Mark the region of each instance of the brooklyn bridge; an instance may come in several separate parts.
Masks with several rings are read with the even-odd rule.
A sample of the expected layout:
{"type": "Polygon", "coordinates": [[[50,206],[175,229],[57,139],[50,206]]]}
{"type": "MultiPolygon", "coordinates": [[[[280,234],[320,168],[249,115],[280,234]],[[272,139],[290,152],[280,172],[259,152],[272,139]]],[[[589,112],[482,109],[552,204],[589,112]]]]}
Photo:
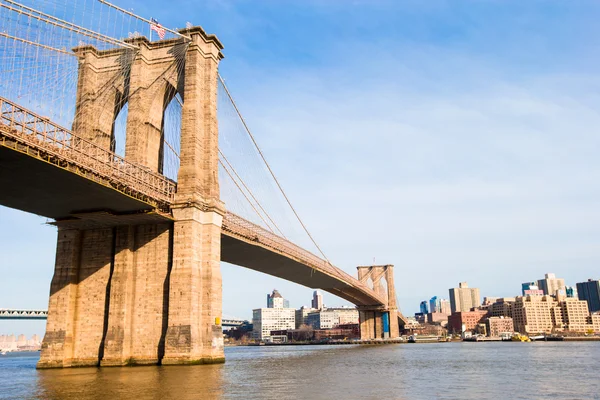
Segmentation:
{"type": "Polygon", "coordinates": [[[0,0],[0,186],[0,205],[47,217],[57,230],[55,269],[50,288],[46,331],[38,368],[148,364],[193,364],[223,362],[221,261],[234,264],[310,287],[322,289],[358,306],[362,339],[397,337],[403,319],[396,302],[393,265],[359,266],[357,279],[330,263],[303,223],[266,159],[219,72],[224,47],[217,37],[192,24],[182,29],[171,29],[102,0],[78,14],[59,10],[54,2],[0,0]]]}

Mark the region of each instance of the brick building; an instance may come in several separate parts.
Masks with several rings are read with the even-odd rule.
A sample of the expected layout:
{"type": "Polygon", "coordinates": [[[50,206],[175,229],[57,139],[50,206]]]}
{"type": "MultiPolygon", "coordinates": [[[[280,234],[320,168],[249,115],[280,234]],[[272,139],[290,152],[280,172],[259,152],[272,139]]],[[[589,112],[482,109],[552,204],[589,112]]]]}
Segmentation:
{"type": "Polygon", "coordinates": [[[464,324],[465,331],[470,331],[474,330],[476,326],[484,320],[487,315],[487,310],[478,310],[476,309],[472,311],[466,311],[456,312],[449,316],[448,317],[448,323],[447,328],[449,332],[456,333],[460,333],[463,331],[462,327],[464,324]]]}

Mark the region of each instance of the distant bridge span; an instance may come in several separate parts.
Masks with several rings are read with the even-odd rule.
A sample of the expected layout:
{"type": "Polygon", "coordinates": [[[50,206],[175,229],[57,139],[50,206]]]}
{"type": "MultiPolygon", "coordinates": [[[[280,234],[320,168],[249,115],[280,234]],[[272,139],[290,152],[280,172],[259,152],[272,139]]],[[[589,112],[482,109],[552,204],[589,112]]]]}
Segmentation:
{"type": "Polygon", "coordinates": [[[0,320],[5,320],[9,319],[14,320],[46,320],[48,315],[47,310],[34,310],[12,309],[0,309],[0,320]]]}

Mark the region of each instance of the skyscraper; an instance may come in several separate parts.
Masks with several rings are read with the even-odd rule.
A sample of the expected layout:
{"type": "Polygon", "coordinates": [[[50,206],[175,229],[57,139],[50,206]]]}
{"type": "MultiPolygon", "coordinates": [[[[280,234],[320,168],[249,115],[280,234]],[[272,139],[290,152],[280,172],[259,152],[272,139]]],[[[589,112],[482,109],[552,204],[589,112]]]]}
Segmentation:
{"type": "Polygon", "coordinates": [[[451,313],[451,305],[449,300],[445,299],[440,299],[440,312],[443,314],[450,315],[451,313]]]}
{"type": "Polygon", "coordinates": [[[430,310],[431,313],[441,312],[441,299],[437,299],[439,298],[437,296],[433,296],[430,300],[429,302],[430,310]]]}
{"type": "Polygon", "coordinates": [[[565,284],[564,279],[560,278],[556,278],[555,273],[546,273],[545,278],[537,281],[539,289],[543,291],[543,294],[550,295],[556,295],[556,292],[560,290],[565,291],[565,284]]]}
{"type": "Polygon", "coordinates": [[[318,291],[314,291],[312,300],[311,305],[313,309],[321,310],[323,307],[323,303],[322,296],[318,291]]]}
{"type": "Polygon", "coordinates": [[[600,281],[596,280],[588,279],[588,282],[576,283],[578,296],[579,300],[583,300],[587,301],[590,313],[593,312],[600,311],[600,281]]]}
{"type": "Polygon", "coordinates": [[[469,311],[471,308],[480,306],[481,304],[480,292],[478,288],[469,288],[467,282],[460,282],[458,288],[453,288],[449,289],[450,300],[451,308],[452,313],[464,311],[469,311]]]}
{"type": "Polygon", "coordinates": [[[428,302],[425,300],[420,303],[420,312],[425,315],[428,314],[428,302]]]}

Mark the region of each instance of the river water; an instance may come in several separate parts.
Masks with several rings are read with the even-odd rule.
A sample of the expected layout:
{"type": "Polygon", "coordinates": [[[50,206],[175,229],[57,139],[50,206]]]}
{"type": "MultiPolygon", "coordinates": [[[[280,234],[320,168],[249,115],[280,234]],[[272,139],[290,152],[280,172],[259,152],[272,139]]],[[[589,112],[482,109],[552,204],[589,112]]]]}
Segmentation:
{"type": "Polygon", "coordinates": [[[507,399],[600,399],[600,342],[546,342],[524,343],[516,342],[458,343],[404,344],[377,346],[322,346],[238,347],[226,348],[226,363],[221,365],[152,367],[99,368],[85,368],[54,370],[35,370],[38,353],[15,353],[0,357],[0,399],[208,399],[507,399]]]}

